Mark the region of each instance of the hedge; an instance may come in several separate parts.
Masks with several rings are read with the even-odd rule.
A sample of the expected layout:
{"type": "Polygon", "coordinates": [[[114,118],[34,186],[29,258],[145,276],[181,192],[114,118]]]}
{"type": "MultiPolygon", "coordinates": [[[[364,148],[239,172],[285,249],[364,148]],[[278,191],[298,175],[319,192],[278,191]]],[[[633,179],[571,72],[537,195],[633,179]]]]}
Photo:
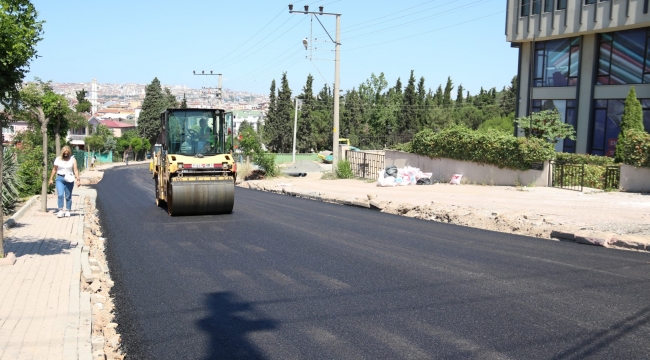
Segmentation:
{"type": "Polygon", "coordinates": [[[518,170],[529,170],[532,163],[550,160],[555,157],[554,145],[538,138],[520,138],[497,131],[477,132],[461,126],[456,126],[441,131],[437,133],[429,129],[425,129],[417,134],[411,142],[412,152],[417,154],[434,158],[446,158],[494,165],[500,168],[508,168],[518,170]]]}
{"type": "Polygon", "coordinates": [[[571,164],[581,164],[590,165],[607,166],[611,166],[616,165],[614,158],[605,156],[591,155],[587,154],[565,153],[556,153],[556,161],[571,164]]]}
{"type": "Polygon", "coordinates": [[[650,167],[650,134],[644,131],[632,130],[627,130],[623,139],[619,138],[617,145],[617,156],[620,156],[621,161],[626,164],[637,167],[650,167]]]}

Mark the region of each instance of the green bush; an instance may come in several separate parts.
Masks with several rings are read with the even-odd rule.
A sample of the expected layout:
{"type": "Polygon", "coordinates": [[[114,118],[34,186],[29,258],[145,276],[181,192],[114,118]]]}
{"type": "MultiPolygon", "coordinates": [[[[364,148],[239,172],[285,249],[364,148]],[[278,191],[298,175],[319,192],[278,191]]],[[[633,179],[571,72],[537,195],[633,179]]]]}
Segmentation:
{"type": "Polygon", "coordinates": [[[392,150],[395,150],[405,152],[412,152],[412,146],[411,142],[406,142],[408,143],[396,144],[392,146],[392,150]]]}
{"type": "Polygon", "coordinates": [[[339,160],[337,164],[337,168],[336,173],[338,178],[345,179],[350,179],[354,177],[349,160],[339,160]]]}
{"type": "Polygon", "coordinates": [[[621,162],[636,167],[650,167],[650,134],[644,131],[634,130],[627,130],[624,137],[619,137],[616,150],[617,157],[620,157],[621,162]]]}
{"type": "Polygon", "coordinates": [[[413,153],[434,158],[447,158],[486,164],[491,164],[499,167],[520,170],[528,170],[533,162],[540,162],[553,159],[555,155],[553,144],[538,138],[519,138],[494,130],[483,132],[478,132],[459,126],[443,130],[438,133],[426,129],[417,134],[411,143],[413,153]]]}
{"type": "Polygon", "coordinates": [[[270,153],[260,151],[254,154],[253,158],[253,162],[262,168],[265,172],[268,177],[274,177],[279,174],[279,170],[275,163],[275,155],[270,153]]]}
{"type": "Polygon", "coordinates": [[[556,161],[571,164],[582,164],[591,165],[608,166],[617,165],[612,157],[593,155],[586,154],[564,153],[556,153],[556,161]]]}
{"type": "Polygon", "coordinates": [[[506,117],[496,117],[488,120],[479,125],[477,131],[485,132],[491,129],[503,132],[510,135],[514,135],[514,113],[506,117]]]}
{"type": "Polygon", "coordinates": [[[20,195],[19,190],[21,185],[21,181],[18,175],[18,165],[15,152],[10,149],[5,149],[3,154],[2,189],[2,206],[3,214],[8,215],[13,214],[15,210],[17,201],[20,195]]]}

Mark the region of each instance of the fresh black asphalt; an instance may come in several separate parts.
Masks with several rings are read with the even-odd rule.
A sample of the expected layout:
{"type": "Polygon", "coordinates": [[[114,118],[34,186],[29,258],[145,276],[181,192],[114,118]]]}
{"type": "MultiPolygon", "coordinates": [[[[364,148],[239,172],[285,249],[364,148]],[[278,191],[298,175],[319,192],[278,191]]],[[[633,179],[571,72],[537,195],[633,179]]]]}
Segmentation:
{"type": "Polygon", "coordinates": [[[650,254],[536,239],[395,216],[364,209],[316,202],[240,188],[236,188],[234,212],[230,215],[183,217],[171,217],[154,203],[153,181],[146,166],[131,166],[107,170],[96,190],[113,281],[119,327],[125,349],[130,359],[418,359],[422,358],[541,359],[650,359],[650,254]]]}

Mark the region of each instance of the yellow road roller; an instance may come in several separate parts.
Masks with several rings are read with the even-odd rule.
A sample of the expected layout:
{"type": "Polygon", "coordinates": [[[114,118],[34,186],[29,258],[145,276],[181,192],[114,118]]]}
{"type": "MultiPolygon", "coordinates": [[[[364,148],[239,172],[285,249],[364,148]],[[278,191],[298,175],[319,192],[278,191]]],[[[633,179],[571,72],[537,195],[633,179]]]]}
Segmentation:
{"type": "Polygon", "coordinates": [[[160,137],[162,146],[159,156],[155,157],[153,176],[155,184],[156,205],[161,206],[166,203],[168,213],[172,216],[193,215],[224,214],[231,213],[234,205],[234,185],[236,178],[236,164],[232,156],[233,142],[233,114],[219,109],[167,109],[161,113],[162,132],[160,137]]]}

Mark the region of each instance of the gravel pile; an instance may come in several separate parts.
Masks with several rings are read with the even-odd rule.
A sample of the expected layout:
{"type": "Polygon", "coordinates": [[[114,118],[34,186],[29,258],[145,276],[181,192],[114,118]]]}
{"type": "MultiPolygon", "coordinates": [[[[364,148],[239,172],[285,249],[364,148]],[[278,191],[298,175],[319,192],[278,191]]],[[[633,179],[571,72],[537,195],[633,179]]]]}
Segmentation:
{"type": "Polygon", "coordinates": [[[317,163],[313,161],[301,160],[289,165],[281,170],[282,172],[287,174],[296,173],[309,173],[320,172],[322,171],[321,166],[317,163]]]}

